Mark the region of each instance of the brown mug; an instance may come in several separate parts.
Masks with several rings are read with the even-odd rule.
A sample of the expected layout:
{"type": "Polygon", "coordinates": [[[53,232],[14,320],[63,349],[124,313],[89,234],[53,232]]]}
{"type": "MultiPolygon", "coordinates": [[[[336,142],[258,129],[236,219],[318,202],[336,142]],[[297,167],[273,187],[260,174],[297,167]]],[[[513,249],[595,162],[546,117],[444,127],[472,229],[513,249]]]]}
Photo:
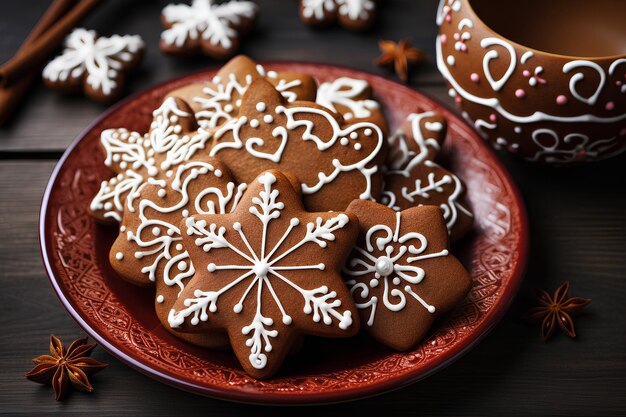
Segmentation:
{"type": "Polygon", "coordinates": [[[560,165],[592,161],[610,157],[626,150],[626,0],[441,0],[436,20],[440,28],[436,46],[438,67],[450,87],[449,93],[460,108],[463,115],[496,149],[505,149],[528,160],[560,165]]]}

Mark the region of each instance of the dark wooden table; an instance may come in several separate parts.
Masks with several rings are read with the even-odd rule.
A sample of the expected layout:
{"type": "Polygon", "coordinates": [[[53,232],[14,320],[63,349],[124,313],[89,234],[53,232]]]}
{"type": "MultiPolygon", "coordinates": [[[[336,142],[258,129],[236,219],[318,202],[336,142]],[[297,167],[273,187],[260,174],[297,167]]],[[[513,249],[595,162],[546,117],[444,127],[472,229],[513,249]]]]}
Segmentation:
{"type": "MultiPolygon", "coordinates": [[[[485,340],[458,362],[428,379],[401,390],[357,402],[303,410],[239,405],[197,396],[163,385],[129,368],[98,348],[93,355],[111,366],[92,380],[97,390],[92,396],[76,392],[63,402],[55,403],[51,389],[27,381],[23,375],[31,366],[30,359],[46,351],[50,332],[68,341],[84,334],[60,304],[47,280],[40,257],[37,230],[40,201],[50,173],[68,143],[105,109],[80,97],[64,98],[37,86],[10,125],[0,129],[0,375],[0,412],[12,415],[166,415],[228,415],[313,413],[317,415],[341,415],[371,412],[383,415],[508,414],[625,415],[626,403],[626,155],[602,163],[566,170],[529,165],[506,155],[501,156],[518,183],[526,201],[531,223],[531,253],[526,280],[509,313],[485,340]],[[538,328],[525,325],[518,317],[534,303],[533,292],[538,286],[553,290],[564,280],[572,281],[572,294],[593,298],[592,304],[575,320],[579,337],[574,341],[558,333],[548,344],[541,341],[538,328]]],[[[357,35],[338,29],[315,32],[305,29],[298,20],[296,0],[259,0],[262,10],[261,22],[242,50],[257,60],[296,60],[326,62],[386,74],[373,65],[379,38],[396,40],[411,35],[416,46],[434,56],[436,0],[384,0],[379,25],[371,34],[357,35]]],[[[110,0],[85,22],[85,26],[106,33],[140,33],[149,47],[143,68],[130,84],[131,92],[213,64],[209,59],[177,60],[162,56],[156,48],[160,31],[159,14],[165,3],[152,0],[110,0]]],[[[11,56],[45,8],[47,0],[1,1],[0,6],[0,62],[11,56]]],[[[432,60],[415,72],[411,85],[450,104],[443,82],[432,60]]]]}

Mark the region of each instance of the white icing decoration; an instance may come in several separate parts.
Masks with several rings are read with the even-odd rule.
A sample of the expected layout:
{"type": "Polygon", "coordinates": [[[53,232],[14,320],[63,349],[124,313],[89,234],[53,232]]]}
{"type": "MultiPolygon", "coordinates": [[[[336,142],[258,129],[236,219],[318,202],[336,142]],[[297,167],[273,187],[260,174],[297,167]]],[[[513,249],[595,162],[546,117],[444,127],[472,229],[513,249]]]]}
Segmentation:
{"type": "Polygon", "coordinates": [[[582,152],[586,159],[591,159],[596,158],[601,155],[607,158],[619,154],[625,150],[617,148],[615,152],[607,154],[605,152],[613,148],[616,142],[617,136],[606,139],[594,141],[590,143],[588,136],[580,133],[571,133],[562,138],[553,130],[545,128],[534,130],[532,135],[533,142],[540,148],[533,157],[526,158],[531,161],[537,161],[543,158],[546,162],[560,164],[565,164],[579,161],[582,152]]]}
{"type": "Polygon", "coordinates": [[[345,16],[352,20],[365,20],[369,18],[372,11],[374,10],[375,6],[374,2],[371,0],[335,0],[338,6],[338,11],[340,15],[345,16]]]}
{"type": "Polygon", "coordinates": [[[302,14],[305,18],[309,19],[314,17],[319,20],[323,19],[326,12],[333,12],[336,6],[335,4],[335,0],[302,0],[302,14]]]}
{"type": "Polygon", "coordinates": [[[578,72],[572,76],[569,83],[570,92],[575,98],[581,102],[591,106],[595,105],[598,98],[606,82],[606,75],[602,67],[600,67],[597,63],[584,60],[576,60],[565,63],[563,67],[563,73],[567,73],[574,69],[583,67],[590,68],[596,71],[600,77],[599,83],[596,89],[592,95],[588,97],[581,96],[576,87],[577,83],[585,78],[582,72],[578,72]]]}
{"type": "Polygon", "coordinates": [[[117,252],[115,255],[116,260],[121,261],[124,259],[124,254],[120,252],[117,252]]]}
{"type": "Polygon", "coordinates": [[[370,153],[353,163],[343,164],[338,158],[332,161],[333,171],[328,175],[321,171],[317,175],[315,183],[302,183],[302,194],[313,194],[319,191],[327,184],[331,183],[341,172],[359,171],[366,181],[366,186],[359,196],[363,199],[372,199],[372,176],[379,170],[376,165],[368,167],[371,161],[378,155],[383,145],[383,134],[381,130],[376,124],[369,122],[359,122],[342,129],[331,113],[322,109],[305,107],[291,107],[277,106],[275,110],[276,114],[284,114],[287,118],[286,126],[277,126],[272,131],[272,137],[280,140],[278,148],[272,152],[265,152],[258,149],[265,145],[265,139],[257,137],[241,137],[241,129],[248,122],[245,116],[230,120],[217,130],[214,135],[215,141],[209,156],[219,156],[219,152],[225,149],[243,149],[256,158],[269,160],[276,163],[280,162],[288,140],[294,140],[313,141],[320,152],[330,149],[337,143],[341,144],[340,139],[348,136],[353,132],[363,131],[369,129],[375,133],[376,147],[370,153]],[[301,114],[322,116],[332,128],[333,132],[331,138],[321,138],[313,134],[314,125],[312,121],[294,117],[301,114]],[[305,127],[301,137],[289,138],[290,133],[301,127],[305,127]],[[232,132],[233,141],[227,142],[219,142],[226,132],[232,132]]]}
{"type": "Polygon", "coordinates": [[[509,43],[494,37],[481,39],[480,46],[485,49],[495,45],[503,46],[509,54],[510,61],[506,71],[500,79],[496,81],[491,73],[489,64],[491,60],[500,58],[497,50],[493,49],[486,52],[483,59],[483,69],[486,77],[493,90],[497,92],[503,87],[510,78],[514,71],[517,64],[517,56],[514,48],[509,43]]]}
{"type": "Polygon", "coordinates": [[[534,53],[531,51],[526,51],[522,56],[520,60],[520,61],[522,64],[526,64],[527,61],[533,57],[534,57],[534,53]]]}
{"type": "MultiPolygon", "coordinates": [[[[400,211],[400,207],[396,203],[400,197],[414,205],[417,198],[429,200],[432,193],[441,193],[445,191],[442,187],[449,184],[453,185],[453,190],[447,197],[445,202],[440,204],[448,230],[452,230],[458,219],[459,210],[469,217],[473,214],[458,201],[463,189],[461,181],[456,175],[449,173],[437,178],[435,170],[443,168],[431,160],[431,148],[436,154],[440,149],[440,145],[434,137],[425,138],[420,127],[421,121],[426,118],[436,116],[432,111],[419,114],[411,114],[408,118],[411,122],[411,130],[415,143],[419,149],[418,153],[409,151],[406,135],[400,130],[390,138],[390,149],[398,149],[398,155],[394,155],[393,161],[390,165],[387,175],[400,175],[406,178],[411,178],[413,170],[420,165],[424,165],[432,169],[427,178],[427,182],[423,183],[421,179],[416,179],[413,191],[407,187],[402,187],[400,196],[388,189],[383,192],[383,203],[396,211],[400,211]]],[[[434,132],[439,132],[444,126],[434,126],[436,129],[428,129],[435,124],[424,123],[425,128],[434,132]]]]}
{"type": "MultiPolygon", "coordinates": [[[[357,118],[366,118],[372,116],[372,110],[379,109],[379,104],[374,100],[369,99],[361,100],[355,99],[369,87],[367,81],[363,80],[346,77],[341,77],[333,81],[322,83],[319,87],[317,93],[316,103],[321,105],[335,112],[338,112],[336,106],[343,106],[349,109],[352,117],[357,118]]],[[[349,117],[344,118],[349,119],[349,117]]]]}
{"type": "Polygon", "coordinates": [[[99,191],[92,201],[91,210],[95,212],[103,211],[103,216],[120,222],[125,202],[126,209],[133,210],[132,202],[136,195],[139,187],[150,178],[156,178],[161,173],[183,162],[187,161],[199,150],[204,148],[211,137],[210,133],[202,129],[187,135],[181,136],[180,118],[191,116],[178,107],[174,98],[166,99],[158,109],[153,112],[153,121],[148,135],[143,136],[135,132],[130,132],[125,129],[107,129],[101,133],[101,142],[106,152],[105,165],[109,167],[119,164],[119,168],[126,169],[124,173],[102,183],[99,191]],[[154,154],[166,155],[159,167],[155,162],[154,154]]]}
{"type": "MultiPolygon", "coordinates": [[[[610,76],[613,76],[616,69],[619,65],[626,63],[626,58],[620,58],[611,63],[608,72],[610,76]]],[[[620,88],[621,93],[626,93],[626,82],[623,82],[620,88]]]]}
{"type": "Polygon", "coordinates": [[[143,49],[145,45],[141,37],[128,35],[123,36],[115,35],[108,37],[97,37],[95,32],[81,28],[77,28],[69,34],[65,41],[65,48],[61,54],[46,65],[43,71],[43,78],[52,81],[65,81],[71,78],[77,78],[87,74],[86,81],[92,89],[99,92],[105,96],[111,95],[118,88],[117,79],[118,74],[124,67],[125,63],[132,61],[137,53],[143,49]]]}
{"type": "Polygon", "coordinates": [[[304,303],[303,312],[311,316],[314,322],[322,322],[330,327],[335,319],[340,329],[346,330],[352,323],[352,318],[349,310],[340,311],[341,301],[336,299],[337,293],[326,286],[310,289],[303,288],[289,278],[291,274],[297,274],[306,270],[325,270],[325,264],[297,265],[278,263],[289,255],[299,250],[305,250],[307,244],[315,244],[324,249],[335,239],[335,232],[345,226],[349,219],[344,213],[325,221],[318,217],[316,221],[301,225],[299,218],[292,218],[287,228],[282,232],[282,236],[272,248],[266,247],[268,235],[268,228],[273,221],[281,217],[281,212],[286,206],[279,200],[280,194],[273,186],[277,178],[270,173],[265,173],[257,179],[264,189],[252,200],[253,204],[249,210],[261,223],[263,227],[260,250],[252,249],[243,226],[239,223],[234,223],[231,231],[203,220],[197,221],[191,216],[186,222],[188,236],[197,236],[195,244],[209,254],[214,249],[227,249],[238,255],[245,264],[234,265],[208,264],[209,273],[222,270],[241,271],[241,275],[217,291],[203,291],[199,289],[194,292],[194,298],[185,299],[186,308],[180,311],[171,310],[168,317],[171,328],[178,328],[188,317],[192,316],[190,323],[195,326],[201,321],[208,321],[209,313],[217,312],[220,296],[239,284],[247,280],[247,288],[239,301],[233,308],[234,314],[240,314],[243,310],[243,304],[253,289],[256,289],[256,310],[253,320],[241,330],[244,335],[249,335],[246,344],[250,349],[249,361],[254,368],[263,369],[268,361],[265,353],[272,350],[271,339],[278,337],[278,331],[270,329],[274,322],[272,318],[264,316],[261,300],[264,289],[268,290],[281,313],[283,324],[290,325],[292,321],[271,282],[282,282],[298,292],[304,303]],[[287,248],[282,248],[294,228],[305,225],[306,233],[300,241],[287,248]],[[230,233],[238,234],[245,247],[236,247],[229,239],[230,233]]]}
{"type": "Polygon", "coordinates": [[[406,305],[408,295],[417,301],[430,313],[435,313],[436,307],[431,305],[417,294],[411,285],[419,285],[426,277],[426,271],[418,265],[422,260],[449,256],[448,250],[444,249],[434,253],[425,253],[428,248],[428,241],[425,236],[417,232],[409,232],[400,236],[401,218],[399,211],[396,215],[396,224],[394,230],[385,225],[375,225],[367,231],[365,238],[366,248],[355,246],[355,251],[362,256],[349,259],[342,272],[351,277],[375,276],[367,282],[356,279],[351,279],[346,281],[355,300],[362,299],[366,302],[356,303],[358,309],[371,309],[367,324],[371,327],[374,323],[379,302],[378,297],[370,293],[372,288],[377,288],[381,279],[383,283],[383,293],[382,302],[385,308],[394,312],[402,311],[406,305]]]}
{"type": "Polygon", "coordinates": [[[239,24],[243,19],[253,19],[258,11],[258,7],[254,2],[233,0],[220,4],[214,4],[213,0],[193,0],[191,5],[181,4],[171,4],[165,7],[162,12],[163,18],[171,27],[162,32],[161,39],[167,44],[181,48],[190,40],[202,39],[214,46],[218,46],[225,49],[233,48],[233,40],[239,36],[237,31],[232,27],[239,24]]]}
{"type": "Polygon", "coordinates": [[[449,16],[452,11],[456,12],[460,11],[461,7],[461,0],[440,0],[436,17],[436,22],[439,27],[442,24],[446,17],[449,16]]]}
{"type": "Polygon", "coordinates": [[[172,200],[177,202],[170,206],[164,206],[160,203],[149,199],[141,199],[138,204],[137,217],[140,223],[135,230],[127,230],[126,239],[137,246],[135,256],[139,259],[149,256],[154,256],[153,262],[140,270],[152,281],[161,280],[168,286],[178,285],[181,292],[184,288],[184,280],[192,276],[195,270],[189,258],[188,254],[180,243],[182,239],[178,225],[179,221],[183,219],[183,214],[190,215],[186,207],[192,208],[194,213],[209,214],[224,214],[232,211],[238,203],[246,187],[244,184],[237,186],[233,183],[220,180],[214,180],[201,191],[194,195],[190,195],[189,188],[192,183],[209,175],[217,179],[221,178],[221,171],[215,169],[213,165],[207,162],[193,161],[179,166],[169,189],[171,193],[176,194],[178,198],[172,200]],[[175,220],[172,224],[166,218],[181,211],[181,216],[174,216],[175,220]],[[162,276],[158,274],[160,267],[164,263],[162,276]],[[217,205],[209,199],[209,196],[217,200],[217,205]],[[225,194],[219,185],[226,189],[225,194]]]}
{"type": "MultiPolygon", "coordinates": [[[[203,96],[195,96],[192,100],[200,105],[201,109],[195,115],[199,123],[202,127],[207,129],[214,128],[233,118],[232,112],[234,111],[233,103],[233,99],[236,93],[240,98],[244,95],[253,80],[253,76],[249,74],[242,76],[243,80],[238,79],[236,75],[231,72],[225,80],[218,78],[213,80],[214,85],[202,89],[203,96]]],[[[259,76],[269,78],[278,79],[278,83],[274,86],[288,102],[295,102],[298,98],[297,94],[294,90],[302,85],[302,81],[297,79],[289,81],[278,77],[277,73],[271,71],[267,73],[261,65],[257,65],[256,70],[259,76]],[[274,77],[269,77],[268,73],[273,73],[274,77]]],[[[238,109],[242,102],[238,99],[234,104],[238,109]]],[[[266,110],[260,110],[256,109],[261,112],[266,110]]]]}
{"type": "Polygon", "coordinates": [[[459,95],[464,99],[474,103],[480,104],[491,108],[498,112],[502,116],[515,123],[534,123],[544,121],[551,121],[567,123],[586,122],[612,123],[626,119],[626,113],[615,116],[607,117],[602,117],[590,114],[585,114],[574,116],[557,116],[538,111],[526,116],[521,116],[513,114],[505,109],[496,97],[484,98],[474,95],[463,88],[454,78],[448,69],[443,58],[441,40],[441,36],[437,37],[436,49],[437,65],[439,70],[444,77],[452,86],[454,92],[454,96],[459,95]]]}
{"type": "Polygon", "coordinates": [[[158,295],[156,301],[158,302],[156,303],[162,304],[164,301],[164,296],[162,295],[158,295]]]}

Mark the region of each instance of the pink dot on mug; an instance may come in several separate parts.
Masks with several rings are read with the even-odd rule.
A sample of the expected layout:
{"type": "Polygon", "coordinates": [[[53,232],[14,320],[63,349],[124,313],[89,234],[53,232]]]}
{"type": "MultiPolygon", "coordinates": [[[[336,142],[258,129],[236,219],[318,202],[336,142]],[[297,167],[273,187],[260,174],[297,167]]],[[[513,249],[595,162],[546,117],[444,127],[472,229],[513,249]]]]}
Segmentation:
{"type": "Polygon", "coordinates": [[[559,95],[556,99],[556,103],[559,105],[563,105],[567,104],[568,100],[566,96],[562,95],[559,95]]]}
{"type": "Polygon", "coordinates": [[[517,89],[515,92],[515,95],[516,97],[521,99],[525,97],[526,95],[525,91],[521,89],[517,89]]]}

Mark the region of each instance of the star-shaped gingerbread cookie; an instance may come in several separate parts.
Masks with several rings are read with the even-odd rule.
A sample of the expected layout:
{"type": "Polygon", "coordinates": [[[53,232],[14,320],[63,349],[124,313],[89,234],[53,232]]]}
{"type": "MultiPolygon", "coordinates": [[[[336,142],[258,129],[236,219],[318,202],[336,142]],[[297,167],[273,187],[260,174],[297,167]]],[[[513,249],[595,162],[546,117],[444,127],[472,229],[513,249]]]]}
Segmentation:
{"type": "Polygon", "coordinates": [[[370,29],[375,21],[377,10],[377,0],[300,0],[300,19],[307,25],[315,27],[326,27],[338,22],[341,26],[354,31],[364,31],[370,29]]]}
{"type": "Polygon", "coordinates": [[[365,80],[346,77],[341,77],[334,80],[320,84],[317,92],[316,103],[342,115],[345,120],[353,121],[356,120],[368,120],[377,124],[386,134],[388,130],[386,121],[380,105],[377,101],[372,98],[372,89],[369,83],[365,80]]]}
{"type": "Polygon", "coordinates": [[[169,93],[168,96],[178,97],[186,101],[191,107],[200,126],[208,129],[214,128],[231,119],[238,114],[243,95],[254,80],[263,78],[272,84],[283,96],[289,103],[298,100],[311,101],[315,100],[317,87],[313,77],[301,73],[268,71],[246,56],[238,55],[225,64],[211,81],[194,83],[177,89],[169,93]]]}
{"type": "Polygon", "coordinates": [[[293,173],[301,181],[305,207],[311,211],[342,210],[355,198],[372,199],[379,198],[382,186],[382,174],[381,167],[385,158],[386,146],[385,136],[381,128],[373,122],[356,120],[344,121],[340,116],[326,108],[315,103],[301,101],[289,103],[267,81],[260,79],[253,82],[243,97],[239,116],[230,120],[214,131],[210,155],[218,157],[228,165],[237,181],[248,183],[264,170],[277,169],[293,173]]]}
{"type": "Polygon", "coordinates": [[[125,129],[107,129],[101,133],[101,143],[106,156],[104,164],[117,174],[110,179],[102,183],[100,189],[90,205],[90,212],[98,220],[109,223],[121,222],[125,206],[132,206],[132,201],[138,188],[149,180],[162,180],[172,176],[177,165],[188,160],[199,150],[209,146],[210,133],[198,127],[191,108],[181,99],[169,97],[154,111],[149,133],[145,135],[125,129]]]}
{"type": "Polygon", "coordinates": [[[285,175],[272,169],[263,173],[251,182],[234,212],[230,214],[199,215],[188,217],[181,226],[185,228],[183,242],[196,269],[195,273],[170,312],[169,323],[175,329],[190,332],[200,332],[224,329],[228,334],[234,351],[245,370],[255,378],[267,378],[275,373],[298,336],[308,334],[327,337],[350,337],[358,331],[358,316],[350,295],[341,278],[341,268],[353,245],[358,233],[358,222],[352,214],[340,212],[323,212],[313,213],[305,211],[299,195],[285,175]]]}
{"type": "Polygon", "coordinates": [[[127,74],[136,68],[141,61],[145,44],[139,35],[114,35],[110,37],[98,37],[95,31],[77,28],[65,38],[65,48],[62,53],[47,64],[43,70],[43,81],[49,88],[63,92],[72,93],[83,91],[87,97],[100,102],[110,102],[118,98],[122,92],[127,74]]]}
{"type": "Polygon", "coordinates": [[[165,7],[162,12],[162,21],[166,29],[161,34],[160,49],[166,53],[181,55],[192,55],[200,52],[216,59],[222,59],[233,55],[239,48],[240,39],[254,24],[258,11],[258,7],[254,2],[235,0],[218,3],[213,0],[192,0],[191,5],[183,4],[171,4],[165,7]]]}
{"type": "Polygon", "coordinates": [[[470,275],[456,258],[450,254],[446,227],[440,208],[433,206],[415,207],[399,212],[377,203],[356,199],[347,209],[359,218],[360,235],[353,251],[344,267],[344,277],[361,316],[361,325],[370,335],[383,344],[400,351],[411,349],[422,339],[437,316],[451,310],[465,298],[471,287],[470,275]]]}
{"type": "MultiPolygon", "coordinates": [[[[132,199],[129,209],[125,210],[119,234],[110,251],[110,262],[115,271],[124,279],[136,285],[156,287],[155,306],[157,315],[168,330],[167,317],[176,300],[195,270],[187,252],[182,243],[182,235],[179,226],[184,218],[198,214],[223,214],[233,212],[245,189],[245,184],[235,184],[226,166],[215,158],[205,157],[179,165],[174,174],[165,180],[158,180],[143,184],[137,192],[138,196],[132,199]]],[[[184,335],[186,340],[192,343],[212,348],[228,346],[227,340],[223,334],[202,334],[198,335],[184,335]]]]}
{"type": "Polygon", "coordinates": [[[435,159],[439,152],[446,135],[446,121],[441,115],[432,112],[409,115],[403,126],[390,138],[384,183],[382,203],[398,211],[411,207],[425,205],[436,205],[442,209],[453,242],[460,239],[472,228],[473,216],[465,201],[465,186],[458,176],[437,164],[435,159]]]}

